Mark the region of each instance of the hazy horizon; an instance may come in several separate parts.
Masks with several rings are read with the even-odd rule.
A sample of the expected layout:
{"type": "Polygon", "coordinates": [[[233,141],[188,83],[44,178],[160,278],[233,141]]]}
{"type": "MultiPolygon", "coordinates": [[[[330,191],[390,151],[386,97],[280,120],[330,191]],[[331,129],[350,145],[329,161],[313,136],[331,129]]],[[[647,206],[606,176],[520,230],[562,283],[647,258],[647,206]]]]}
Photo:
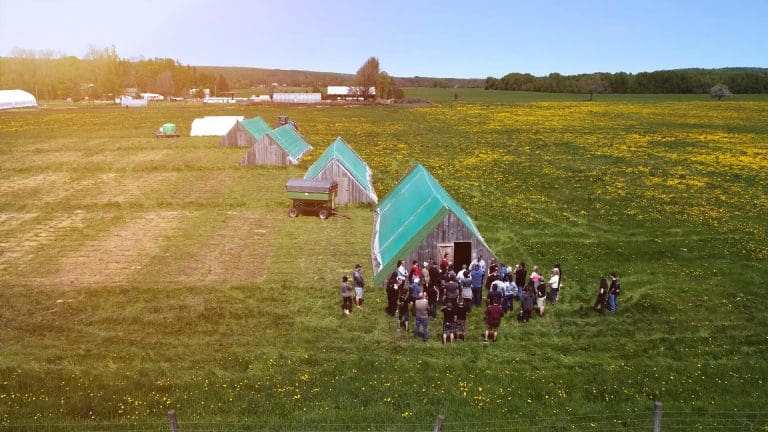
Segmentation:
{"type": "Polygon", "coordinates": [[[221,67],[246,67],[353,74],[369,56],[379,57],[382,69],[397,77],[482,78],[516,72],[542,76],[555,72],[567,75],[598,72],[621,72],[634,73],[676,69],[768,66],[768,48],[765,42],[768,31],[761,21],[768,13],[768,1],[748,0],[728,4],[716,1],[648,1],[641,4],[627,1],[544,1],[533,4],[521,1],[482,1],[468,4],[452,0],[438,4],[397,0],[384,4],[338,0],[323,2],[298,0],[288,5],[274,0],[251,1],[225,0],[220,2],[171,0],[160,2],[136,0],[129,6],[91,0],[76,0],[71,2],[0,0],[0,55],[7,56],[15,48],[46,50],[82,57],[91,45],[101,47],[115,46],[121,58],[173,58],[186,65],[221,67]]]}

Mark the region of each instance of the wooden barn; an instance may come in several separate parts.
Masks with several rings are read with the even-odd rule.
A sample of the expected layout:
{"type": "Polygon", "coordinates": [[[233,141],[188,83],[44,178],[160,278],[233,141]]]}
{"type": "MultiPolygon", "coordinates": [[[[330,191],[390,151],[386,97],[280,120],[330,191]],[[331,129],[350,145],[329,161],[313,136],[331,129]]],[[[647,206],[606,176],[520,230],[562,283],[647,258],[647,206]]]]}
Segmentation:
{"type": "Polygon", "coordinates": [[[374,229],[372,239],[372,260],[375,284],[382,285],[395,268],[398,260],[402,259],[409,265],[414,259],[420,263],[434,260],[438,262],[446,252],[455,265],[469,264],[476,256],[481,255],[486,262],[495,257],[471,219],[467,214],[424,167],[419,164],[412,168],[380,203],[374,213],[374,229]]]}
{"type": "Polygon", "coordinates": [[[258,139],[271,130],[271,127],[260,117],[253,118],[239,121],[221,138],[220,145],[224,147],[250,147],[254,145],[258,139]]]}
{"type": "Polygon", "coordinates": [[[338,137],[314,163],[310,166],[305,175],[304,179],[320,179],[335,180],[338,185],[336,203],[342,205],[360,203],[371,203],[375,204],[378,200],[372,184],[372,170],[342,138],[338,137]]]}
{"type": "Polygon", "coordinates": [[[306,153],[312,149],[312,146],[308,144],[292,125],[288,124],[270,131],[265,134],[254,143],[239,164],[243,166],[260,165],[270,165],[285,166],[298,164],[301,159],[306,153]]]}

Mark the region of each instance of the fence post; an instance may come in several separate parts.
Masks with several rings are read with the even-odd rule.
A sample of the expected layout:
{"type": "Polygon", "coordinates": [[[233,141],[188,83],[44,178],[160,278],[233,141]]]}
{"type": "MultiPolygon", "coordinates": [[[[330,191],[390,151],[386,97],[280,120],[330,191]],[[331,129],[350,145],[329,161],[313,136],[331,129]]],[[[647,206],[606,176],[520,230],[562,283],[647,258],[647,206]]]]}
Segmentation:
{"type": "Polygon", "coordinates": [[[655,401],[654,408],[654,413],[653,432],[661,432],[661,424],[663,408],[662,407],[662,403],[658,401],[655,401]]]}
{"type": "Polygon", "coordinates": [[[168,411],[168,415],[170,430],[170,432],[179,432],[179,429],[177,420],[176,411],[172,409],[168,411]]]}
{"type": "Polygon", "coordinates": [[[442,415],[438,415],[435,421],[433,432],[440,432],[443,421],[444,423],[445,417],[442,415]]]}

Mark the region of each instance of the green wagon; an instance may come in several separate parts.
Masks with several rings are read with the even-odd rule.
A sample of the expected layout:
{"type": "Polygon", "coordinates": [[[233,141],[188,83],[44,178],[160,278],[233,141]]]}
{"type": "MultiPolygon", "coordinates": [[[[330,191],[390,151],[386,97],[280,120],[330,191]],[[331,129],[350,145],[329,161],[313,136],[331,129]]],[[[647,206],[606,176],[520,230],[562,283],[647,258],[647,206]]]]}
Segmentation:
{"type": "Polygon", "coordinates": [[[156,138],[176,138],[180,136],[177,131],[175,124],[171,123],[167,123],[162,125],[155,134],[156,138]]]}
{"type": "Polygon", "coordinates": [[[322,219],[326,219],[331,215],[335,213],[335,204],[338,185],[336,181],[323,179],[311,179],[295,178],[289,179],[286,185],[286,197],[292,200],[292,205],[288,213],[290,217],[296,217],[302,214],[315,214],[322,219]]]}

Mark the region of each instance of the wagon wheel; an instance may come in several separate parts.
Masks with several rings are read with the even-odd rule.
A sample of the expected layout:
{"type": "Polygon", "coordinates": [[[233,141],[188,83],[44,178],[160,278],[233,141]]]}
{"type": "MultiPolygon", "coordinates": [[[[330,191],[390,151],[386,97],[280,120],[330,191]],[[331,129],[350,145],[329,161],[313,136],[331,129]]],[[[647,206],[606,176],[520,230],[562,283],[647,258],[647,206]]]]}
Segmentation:
{"type": "Polygon", "coordinates": [[[289,209],[288,215],[293,218],[297,217],[299,214],[299,212],[297,208],[293,206],[289,209]]]}
{"type": "Polygon", "coordinates": [[[321,208],[318,214],[319,218],[323,220],[327,219],[329,216],[329,212],[327,208],[321,208]]]}

